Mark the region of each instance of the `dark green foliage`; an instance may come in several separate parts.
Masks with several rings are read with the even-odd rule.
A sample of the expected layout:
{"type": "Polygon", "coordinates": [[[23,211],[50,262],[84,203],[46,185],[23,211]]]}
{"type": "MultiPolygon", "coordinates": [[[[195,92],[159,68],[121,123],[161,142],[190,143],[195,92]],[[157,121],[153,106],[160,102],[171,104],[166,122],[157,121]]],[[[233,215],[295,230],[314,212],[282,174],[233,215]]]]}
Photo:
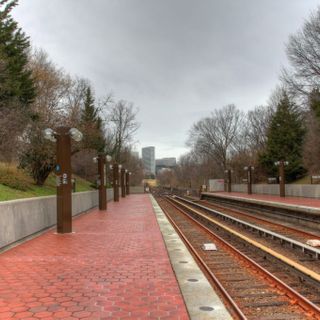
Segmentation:
{"type": "Polygon", "coordinates": [[[26,133],[28,136],[28,142],[20,156],[20,167],[27,170],[31,175],[37,185],[42,186],[45,182],[48,177],[53,170],[55,166],[56,161],[55,152],[56,147],[54,143],[51,143],[44,139],[43,130],[46,128],[38,122],[34,122],[29,127],[26,133]]]}
{"type": "Polygon", "coordinates": [[[259,161],[269,175],[276,176],[278,175],[278,169],[274,164],[275,161],[284,160],[289,162],[288,166],[286,166],[286,181],[289,182],[294,180],[305,173],[302,163],[303,140],[305,134],[305,130],[302,117],[294,103],[290,102],[288,95],[283,90],[282,97],[272,118],[270,126],[267,135],[267,142],[265,151],[260,156],[259,161]]]}
{"type": "Polygon", "coordinates": [[[0,3],[0,84],[0,107],[10,105],[12,101],[20,103],[20,106],[25,107],[31,103],[35,96],[35,87],[31,75],[31,71],[27,69],[28,57],[28,50],[30,46],[29,39],[18,26],[11,16],[12,9],[17,5],[18,1],[2,0],[0,3]]]}
{"type": "Polygon", "coordinates": [[[84,107],[81,114],[81,126],[84,136],[82,143],[84,149],[93,149],[98,151],[96,152],[104,152],[105,148],[105,139],[103,129],[103,124],[101,119],[98,114],[98,110],[94,104],[94,99],[90,87],[88,87],[86,93],[85,101],[84,103],[84,107]]]}
{"type": "Polygon", "coordinates": [[[318,88],[317,89],[313,89],[309,95],[309,105],[311,110],[313,111],[317,118],[320,123],[320,92],[318,88]]]}

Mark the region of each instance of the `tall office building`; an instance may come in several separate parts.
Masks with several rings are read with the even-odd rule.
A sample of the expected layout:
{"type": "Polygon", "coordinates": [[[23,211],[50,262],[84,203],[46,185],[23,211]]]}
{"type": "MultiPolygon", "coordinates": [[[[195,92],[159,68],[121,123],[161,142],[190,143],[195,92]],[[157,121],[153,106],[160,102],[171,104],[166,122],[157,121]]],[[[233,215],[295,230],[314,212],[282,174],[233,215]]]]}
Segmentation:
{"type": "Polygon", "coordinates": [[[155,175],[156,172],[155,167],[155,147],[152,146],[148,147],[142,148],[142,160],[145,172],[145,174],[151,174],[155,175]]]}

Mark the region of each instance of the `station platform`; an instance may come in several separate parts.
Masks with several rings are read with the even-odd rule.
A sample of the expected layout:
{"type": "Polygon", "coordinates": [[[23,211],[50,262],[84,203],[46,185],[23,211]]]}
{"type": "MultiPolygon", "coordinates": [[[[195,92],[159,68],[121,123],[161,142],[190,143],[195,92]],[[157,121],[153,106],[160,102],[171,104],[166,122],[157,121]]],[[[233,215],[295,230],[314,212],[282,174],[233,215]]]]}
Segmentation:
{"type": "Polygon", "coordinates": [[[273,195],[259,194],[250,194],[238,192],[204,192],[201,194],[217,197],[227,198],[231,198],[243,201],[251,202],[259,204],[259,203],[264,204],[269,204],[273,206],[281,207],[285,208],[289,208],[297,210],[304,212],[312,213],[317,215],[320,214],[320,199],[309,198],[297,197],[288,197],[290,196],[282,197],[273,195]]]}
{"type": "Polygon", "coordinates": [[[172,227],[167,225],[166,219],[152,197],[146,194],[128,196],[117,203],[109,202],[107,211],[92,210],[73,219],[73,234],[56,234],[55,229],[51,229],[36,237],[0,254],[0,319],[62,319],[66,320],[85,319],[182,319],[231,319],[221,302],[214,292],[208,293],[209,288],[204,276],[199,275],[191,263],[192,257],[183,246],[182,241],[177,238],[172,227]],[[200,282],[188,282],[187,279],[199,276],[200,282]],[[176,256],[178,261],[170,261],[169,257],[176,256]],[[178,249],[183,256],[175,255],[178,249]],[[203,291],[204,295],[197,294],[197,290],[203,291]],[[172,243],[173,247],[166,247],[167,243],[172,243]],[[204,298],[203,304],[197,300],[204,298]],[[189,275],[190,270],[195,273],[189,275]],[[173,266],[187,269],[178,269],[173,266]],[[190,261],[190,265],[184,264],[190,261]],[[201,303],[195,308],[195,304],[201,303]]]}

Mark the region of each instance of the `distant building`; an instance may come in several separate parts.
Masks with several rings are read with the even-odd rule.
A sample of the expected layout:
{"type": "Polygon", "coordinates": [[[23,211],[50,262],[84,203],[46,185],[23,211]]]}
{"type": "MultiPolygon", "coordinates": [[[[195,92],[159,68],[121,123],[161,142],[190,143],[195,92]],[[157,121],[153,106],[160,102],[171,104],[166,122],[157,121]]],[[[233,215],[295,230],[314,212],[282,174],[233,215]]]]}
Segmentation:
{"type": "Polygon", "coordinates": [[[172,157],[168,158],[166,158],[158,159],[156,161],[156,173],[160,172],[163,169],[171,169],[175,167],[176,165],[176,158],[172,157]]]}
{"type": "Polygon", "coordinates": [[[155,147],[153,146],[148,147],[142,148],[142,159],[143,165],[145,172],[146,175],[151,175],[149,174],[155,175],[156,171],[155,160],[155,147]]]}

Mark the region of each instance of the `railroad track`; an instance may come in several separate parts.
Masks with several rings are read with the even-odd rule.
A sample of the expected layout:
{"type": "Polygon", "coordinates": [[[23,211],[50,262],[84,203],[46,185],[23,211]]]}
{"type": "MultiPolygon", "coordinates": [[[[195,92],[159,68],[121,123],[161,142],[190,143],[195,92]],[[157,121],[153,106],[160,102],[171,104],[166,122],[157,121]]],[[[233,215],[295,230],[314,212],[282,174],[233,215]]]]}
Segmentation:
{"type": "Polygon", "coordinates": [[[231,226],[231,229],[229,228],[233,234],[237,234],[237,237],[247,242],[252,242],[268,255],[282,261],[293,269],[301,273],[303,277],[306,275],[308,276],[307,280],[314,280],[318,285],[320,282],[320,269],[319,258],[320,250],[309,246],[305,244],[258,226],[253,225],[237,218],[235,218],[197,203],[191,202],[185,199],[178,197],[174,197],[179,201],[185,203],[189,206],[195,207],[203,213],[200,214],[207,216],[215,225],[219,225],[221,229],[226,227],[225,226],[231,226]]]}
{"type": "Polygon", "coordinates": [[[268,225],[266,220],[253,218],[249,221],[249,216],[248,214],[244,220],[244,217],[239,218],[239,211],[224,207],[222,211],[221,205],[219,209],[210,207],[207,203],[191,201],[181,197],[175,197],[184,202],[205,212],[211,216],[215,216],[226,223],[236,225],[242,228],[244,233],[254,232],[256,236],[264,239],[264,244],[268,245],[270,240],[277,242],[278,248],[281,251],[285,250],[286,243],[292,252],[292,249],[297,249],[301,251],[296,254],[296,258],[291,257],[297,261],[305,261],[308,265],[308,267],[313,269],[319,273],[320,267],[319,263],[320,253],[320,249],[309,246],[304,242],[308,239],[319,239],[319,237],[315,234],[308,233],[294,228],[278,224],[274,222],[269,222],[268,225]],[[305,255],[312,258],[306,258],[305,255]],[[236,212],[238,216],[234,216],[236,212]]]}
{"type": "Polygon", "coordinates": [[[181,235],[210,277],[224,297],[236,318],[245,319],[320,319],[320,308],[315,304],[320,304],[320,292],[308,284],[304,284],[294,275],[288,275],[282,266],[276,266],[271,262],[265,259],[263,255],[255,249],[250,248],[246,245],[241,245],[227,234],[226,230],[220,229],[220,234],[211,230],[211,226],[203,222],[209,218],[200,214],[202,222],[189,214],[200,216],[198,211],[173,199],[158,199],[159,204],[181,235]],[[201,251],[201,245],[208,242],[213,242],[218,246],[218,251],[201,251]],[[267,264],[274,269],[272,273],[253,260],[267,264]],[[281,274],[287,279],[286,283],[271,273],[281,274]],[[247,254],[240,253],[239,246],[243,250],[247,254]],[[289,286],[295,286],[295,290],[289,286]],[[229,238],[227,242],[224,238],[229,238]]]}

